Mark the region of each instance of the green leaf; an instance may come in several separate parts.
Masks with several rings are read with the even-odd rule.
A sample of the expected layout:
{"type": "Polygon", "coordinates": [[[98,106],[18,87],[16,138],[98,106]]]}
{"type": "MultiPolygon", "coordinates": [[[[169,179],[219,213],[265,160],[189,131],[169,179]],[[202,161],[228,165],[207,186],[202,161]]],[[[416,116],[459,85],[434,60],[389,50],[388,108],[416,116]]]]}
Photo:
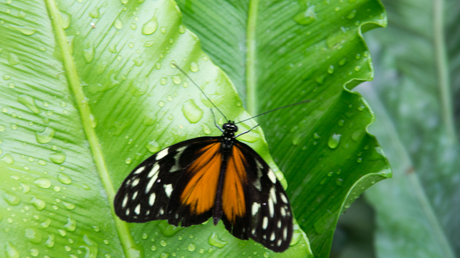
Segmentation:
{"type": "MultiPolygon", "coordinates": [[[[228,72],[240,91],[247,90],[242,102],[228,78],[201,49],[197,37],[182,25],[178,8],[172,1],[31,1],[8,1],[0,4],[0,155],[0,224],[3,232],[0,236],[0,253],[7,257],[39,256],[134,257],[203,255],[208,256],[230,255],[273,256],[272,252],[251,240],[243,241],[235,238],[220,224],[216,227],[210,223],[184,228],[175,228],[164,221],[138,224],[121,222],[113,213],[112,202],[115,193],[122,181],[137,164],[155,152],[174,143],[202,135],[220,135],[213,124],[209,101],[171,64],[176,63],[186,71],[228,118],[240,120],[251,116],[243,110],[243,102],[253,114],[304,99],[312,99],[311,103],[261,117],[258,121],[263,125],[275,158],[287,174],[295,214],[302,227],[313,241],[312,251],[319,257],[327,256],[336,221],[343,209],[369,185],[389,176],[388,165],[374,137],[365,132],[373,117],[359,95],[342,88],[346,82],[350,88],[358,81],[371,78],[370,58],[360,35],[361,24],[385,24],[383,9],[377,2],[328,4],[318,2],[316,10],[302,3],[253,2],[242,5],[241,13],[249,12],[248,25],[227,27],[229,32],[243,31],[243,38],[230,48],[248,45],[248,61],[243,74],[228,72]],[[317,17],[310,25],[304,21],[314,11],[317,17]]],[[[277,172],[277,176],[285,182],[269,154],[262,130],[258,128],[240,138],[263,156],[277,172]]],[[[275,256],[311,256],[309,244],[301,229],[296,229],[292,246],[284,253],[275,256]]],[[[240,58],[244,51],[230,52],[226,44],[213,46],[225,56],[232,54],[240,58]]],[[[256,124],[252,119],[240,126],[247,130],[256,124]]],[[[202,15],[218,13],[210,4],[202,15]]],[[[214,20],[226,23],[225,15],[219,15],[214,20]]],[[[240,68],[241,64],[229,63],[227,67],[240,68]]],[[[208,31],[216,24],[210,21],[208,31]]]]}
{"type": "Polygon", "coordinates": [[[378,25],[383,26],[386,22],[382,6],[378,1],[331,3],[327,1],[262,1],[243,2],[239,1],[179,1],[186,25],[202,39],[203,48],[219,66],[225,70],[235,84],[249,112],[254,115],[284,105],[311,98],[311,103],[259,117],[258,122],[262,125],[274,159],[285,174],[289,184],[288,190],[297,219],[311,241],[313,254],[318,257],[328,257],[333,235],[338,217],[362,191],[379,180],[390,176],[389,166],[373,136],[365,132],[373,117],[360,95],[344,89],[344,83],[350,89],[363,80],[372,80],[370,57],[361,35],[361,30],[365,31],[378,25]]]}
{"type": "Polygon", "coordinates": [[[415,3],[408,0],[384,1],[388,9],[389,29],[372,35],[377,57],[374,62],[377,67],[376,80],[371,87],[363,88],[362,92],[371,102],[376,113],[376,123],[370,129],[380,139],[394,170],[394,180],[384,182],[369,190],[366,195],[377,212],[376,252],[378,257],[458,257],[460,253],[460,222],[458,218],[460,204],[459,171],[458,125],[459,121],[457,112],[459,105],[455,100],[458,95],[460,45],[458,24],[460,11],[459,1],[422,1],[415,3]]]}

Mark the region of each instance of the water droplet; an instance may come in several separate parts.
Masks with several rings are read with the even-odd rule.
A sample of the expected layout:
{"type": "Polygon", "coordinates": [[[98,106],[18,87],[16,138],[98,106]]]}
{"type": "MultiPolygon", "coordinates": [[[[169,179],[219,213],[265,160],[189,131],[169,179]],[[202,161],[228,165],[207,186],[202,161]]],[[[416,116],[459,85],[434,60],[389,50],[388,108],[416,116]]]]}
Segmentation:
{"type": "Polygon", "coordinates": [[[36,114],[40,113],[40,109],[35,105],[35,100],[31,97],[27,95],[24,94],[20,94],[18,98],[18,102],[22,104],[28,108],[34,113],[36,114]]]}
{"type": "Polygon", "coordinates": [[[187,250],[192,251],[194,251],[196,248],[195,244],[192,243],[187,246],[187,250]]]}
{"type": "Polygon", "coordinates": [[[67,13],[63,12],[60,12],[60,17],[61,25],[64,30],[68,28],[70,25],[71,20],[71,16],[67,13]]]}
{"type": "Polygon", "coordinates": [[[365,107],[364,105],[360,105],[357,109],[360,111],[362,111],[366,108],[365,107]]]}
{"type": "Polygon", "coordinates": [[[2,159],[2,161],[9,165],[12,165],[15,161],[12,155],[8,153],[6,153],[2,159]]]}
{"type": "Polygon", "coordinates": [[[71,184],[72,180],[71,181],[71,177],[64,173],[59,173],[57,178],[59,182],[60,182],[67,185],[71,184]]]}
{"type": "Polygon", "coordinates": [[[18,31],[25,35],[33,35],[36,31],[36,29],[28,26],[21,26],[10,24],[9,24],[6,26],[10,29],[18,31]]]}
{"type": "Polygon", "coordinates": [[[217,232],[213,232],[209,238],[208,239],[208,243],[213,246],[215,246],[219,248],[223,248],[228,243],[220,239],[219,238],[216,233],[217,232]]]}
{"type": "Polygon", "coordinates": [[[158,21],[156,16],[154,16],[154,17],[143,25],[142,32],[145,35],[149,35],[154,33],[158,28],[158,21]]]}
{"type": "Polygon", "coordinates": [[[160,149],[160,145],[154,140],[150,141],[149,141],[147,145],[146,144],[146,148],[152,153],[155,153],[159,151],[160,149]]]}
{"type": "Polygon", "coordinates": [[[31,201],[31,202],[35,207],[38,211],[40,211],[44,209],[46,205],[46,203],[42,200],[39,199],[35,197],[33,197],[31,201]]]}
{"type": "Polygon", "coordinates": [[[75,209],[76,205],[72,203],[64,202],[63,203],[64,207],[69,210],[71,210],[75,209]]]}
{"type": "Polygon", "coordinates": [[[76,220],[70,218],[70,217],[67,219],[67,223],[64,226],[64,228],[68,231],[75,231],[76,227],[76,220]]]}
{"type": "Polygon", "coordinates": [[[208,135],[211,133],[211,129],[205,124],[202,124],[203,132],[208,135]]]}
{"type": "Polygon", "coordinates": [[[162,222],[158,223],[158,228],[159,228],[161,233],[165,236],[169,237],[173,236],[179,231],[183,229],[184,228],[173,226],[175,225],[171,225],[165,221],[160,221],[162,222]]]}
{"type": "Polygon", "coordinates": [[[123,24],[121,20],[117,19],[116,20],[114,24],[114,27],[117,29],[121,29],[123,28],[123,24]]]}
{"type": "Polygon", "coordinates": [[[160,243],[160,245],[164,247],[167,246],[167,242],[165,240],[161,240],[160,243]]]}
{"type": "Polygon", "coordinates": [[[329,74],[333,74],[334,72],[334,66],[332,65],[330,65],[327,70],[327,71],[329,74]]]}
{"type": "Polygon", "coordinates": [[[8,59],[9,64],[13,66],[17,65],[20,61],[18,56],[11,52],[10,53],[8,59]]]}
{"type": "Polygon", "coordinates": [[[190,66],[190,70],[193,72],[198,72],[199,70],[198,64],[196,62],[192,62],[190,66]]]}
{"type": "Polygon", "coordinates": [[[20,253],[19,252],[14,245],[9,242],[7,242],[6,247],[5,253],[7,257],[8,258],[18,258],[20,257],[20,253]]]}
{"type": "Polygon", "coordinates": [[[67,236],[66,235],[66,231],[62,229],[59,229],[57,230],[59,234],[63,237],[67,236]]]}
{"type": "Polygon", "coordinates": [[[89,119],[90,117],[91,126],[92,128],[96,128],[97,126],[97,120],[92,113],[91,115],[90,113],[89,119]]]}
{"type": "Polygon", "coordinates": [[[33,228],[26,228],[25,231],[25,236],[29,241],[33,243],[38,244],[41,242],[42,238],[42,237],[41,233],[37,230],[33,228]]]}
{"type": "Polygon", "coordinates": [[[65,161],[66,157],[66,155],[61,153],[55,152],[50,154],[50,159],[53,163],[57,164],[61,164],[65,161]]]}
{"type": "Polygon", "coordinates": [[[361,70],[361,66],[355,66],[354,70],[356,71],[360,71],[361,70]]]}
{"type": "Polygon", "coordinates": [[[95,53],[93,44],[90,42],[89,41],[86,45],[85,49],[83,51],[83,56],[85,60],[87,63],[91,63],[94,57],[94,55],[95,53]]]}
{"type": "Polygon", "coordinates": [[[4,195],[3,193],[3,198],[8,204],[12,206],[16,206],[20,204],[21,200],[21,198],[14,193],[13,192],[5,191],[4,195]]]}
{"type": "Polygon", "coordinates": [[[316,76],[315,81],[319,84],[323,84],[326,77],[326,74],[324,74],[316,76]]]}
{"type": "Polygon", "coordinates": [[[34,181],[34,184],[42,188],[46,189],[50,187],[51,185],[51,181],[49,179],[45,178],[41,177],[43,178],[39,178],[34,181]]]}
{"type": "Polygon", "coordinates": [[[352,19],[356,16],[357,10],[353,10],[345,17],[348,19],[352,19]]]}
{"type": "Polygon", "coordinates": [[[100,7],[96,7],[89,13],[90,17],[95,18],[99,18],[100,16],[100,10],[99,12],[100,7]]]}
{"type": "Polygon", "coordinates": [[[126,158],[125,162],[126,164],[130,164],[132,162],[132,158],[128,158],[130,157],[126,158]]]}
{"type": "Polygon", "coordinates": [[[337,148],[340,142],[341,135],[339,134],[334,134],[336,133],[332,134],[328,141],[328,146],[332,149],[333,149],[337,148]]]}
{"type": "Polygon", "coordinates": [[[316,19],[315,6],[309,6],[307,9],[306,5],[294,18],[294,20],[297,24],[302,25],[308,25],[315,21],[316,19]]]}
{"type": "Polygon", "coordinates": [[[350,41],[350,38],[351,34],[349,33],[345,33],[345,31],[344,30],[340,30],[328,36],[326,40],[326,43],[329,48],[338,48],[346,42],[350,41]]]}
{"type": "Polygon", "coordinates": [[[346,63],[347,59],[346,58],[342,58],[339,62],[339,65],[342,66],[346,63]]]}
{"type": "Polygon", "coordinates": [[[182,111],[187,120],[191,123],[196,123],[201,120],[201,119],[203,116],[203,110],[195,104],[194,100],[192,99],[191,99],[187,101],[183,104],[182,111]]]}
{"type": "Polygon", "coordinates": [[[50,234],[52,235],[48,235],[48,239],[46,240],[45,245],[46,247],[51,248],[54,246],[54,234],[50,234]]]}
{"type": "Polygon", "coordinates": [[[336,185],[338,186],[342,186],[343,184],[343,179],[339,178],[337,178],[336,181],[336,185]]]}
{"type": "Polygon", "coordinates": [[[23,190],[21,191],[24,193],[28,193],[30,190],[30,186],[29,186],[25,184],[21,183],[21,186],[23,190]]]}
{"type": "Polygon", "coordinates": [[[160,83],[163,85],[165,85],[167,82],[167,78],[163,77],[160,79],[160,83]]]}
{"type": "Polygon", "coordinates": [[[35,133],[36,139],[38,143],[42,143],[42,144],[50,142],[53,138],[55,134],[55,130],[47,126],[43,132],[37,132],[35,133]]]}
{"type": "Polygon", "coordinates": [[[182,81],[180,77],[178,76],[173,76],[173,83],[176,84],[180,84],[182,81]]]}
{"type": "Polygon", "coordinates": [[[343,127],[345,121],[343,120],[339,120],[338,125],[341,127],[343,127]]]}

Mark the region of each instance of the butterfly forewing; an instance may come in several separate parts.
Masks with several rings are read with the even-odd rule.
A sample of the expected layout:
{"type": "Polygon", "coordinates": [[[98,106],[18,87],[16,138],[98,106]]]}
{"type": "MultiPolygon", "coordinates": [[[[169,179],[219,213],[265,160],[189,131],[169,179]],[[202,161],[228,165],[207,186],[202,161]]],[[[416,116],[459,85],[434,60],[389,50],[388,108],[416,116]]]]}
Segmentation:
{"type": "MultiPolygon", "coordinates": [[[[133,170],[123,182],[115,197],[114,204],[116,214],[123,220],[130,222],[144,222],[154,220],[158,220],[172,218],[169,214],[173,208],[179,206],[176,202],[171,202],[171,197],[178,188],[177,185],[184,173],[187,167],[201,156],[196,151],[216,141],[219,137],[201,137],[178,143],[162,150],[148,158],[133,170]]],[[[177,223],[171,223],[177,226],[182,217],[176,219],[177,223]]]]}
{"type": "MultiPolygon", "coordinates": [[[[251,238],[268,248],[278,252],[283,251],[288,248],[292,237],[292,213],[289,201],[283,188],[273,172],[265,161],[253,150],[248,146],[236,140],[234,147],[238,150],[232,153],[237,156],[229,160],[229,167],[232,160],[236,163],[241,162],[242,165],[235,164],[235,166],[245,170],[243,179],[241,184],[244,190],[244,200],[238,199],[239,203],[245,203],[245,212],[242,216],[237,214],[236,219],[232,219],[232,214],[224,211],[224,216],[223,220],[226,227],[234,236],[243,239],[251,238]]],[[[227,169],[227,174],[231,171],[227,169]]],[[[225,206],[225,197],[224,199],[224,208],[225,206]]]]}

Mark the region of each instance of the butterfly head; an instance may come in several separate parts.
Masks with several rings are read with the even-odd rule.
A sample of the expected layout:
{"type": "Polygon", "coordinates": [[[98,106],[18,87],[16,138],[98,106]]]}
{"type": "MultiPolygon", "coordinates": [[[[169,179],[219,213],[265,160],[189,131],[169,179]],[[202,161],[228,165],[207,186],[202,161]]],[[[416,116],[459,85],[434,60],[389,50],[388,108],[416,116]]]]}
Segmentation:
{"type": "Polygon", "coordinates": [[[238,127],[235,125],[234,121],[229,120],[227,123],[223,124],[223,126],[224,134],[234,136],[234,133],[238,131],[238,127]]]}

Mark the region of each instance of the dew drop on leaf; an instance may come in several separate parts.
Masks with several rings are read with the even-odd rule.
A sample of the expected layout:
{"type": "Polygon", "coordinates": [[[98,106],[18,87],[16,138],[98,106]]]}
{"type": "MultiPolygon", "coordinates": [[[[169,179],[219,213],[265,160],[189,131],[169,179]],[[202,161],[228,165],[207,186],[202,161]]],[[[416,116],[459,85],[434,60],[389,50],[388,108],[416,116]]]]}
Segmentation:
{"type": "Polygon", "coordinates": [[[42,144],[50,142],[53,138],[55,134],[55,130],[47,126],[43,132],[37,132],[35,133],[36,139],[38,143],[42,143],[42,144]]]}
{"type": "Polygon", "coordinates": [[[43,178],[39,178],[34,181],[34,184],[42,188],[46,189],[50,187],[51,185],[51,181],[49,179],[45,178],[41,177],[43,178]]]}
{"type": "Polygon", "coordinates": [[[203,110],[199,107],[196,104],[193,99],[189,99],[191,100],[186,101],[183,106],[182,109],[183,113],[187,120],[191,123],[196,123],[201,120],[201,119],[203,116],[203,110]]]}
{"type": "Polygon", "coordinates": [[[156,16],[154,16],[154,17],[144,24],[142,29],[142,33],[145,35],[149,35],[155,33],[158,28],[158,21],[156,16]]]}
{"type": "Polygon", "coordinates": [[[219,238],[216,233],[217,232],[213,232],[209,238],[208,239],[208,243],[213,246],[215,246],[219,248],[223,248],[228,243],[220,239],[219,238]]]}
{"type": "Polygon", "coordinates": [[[334,134],[336,133],[332,134],[328,141],[328,146],[332,149],[333,149],[337,148],[340,142],[341,135],[339,134],[334,134]]]}

